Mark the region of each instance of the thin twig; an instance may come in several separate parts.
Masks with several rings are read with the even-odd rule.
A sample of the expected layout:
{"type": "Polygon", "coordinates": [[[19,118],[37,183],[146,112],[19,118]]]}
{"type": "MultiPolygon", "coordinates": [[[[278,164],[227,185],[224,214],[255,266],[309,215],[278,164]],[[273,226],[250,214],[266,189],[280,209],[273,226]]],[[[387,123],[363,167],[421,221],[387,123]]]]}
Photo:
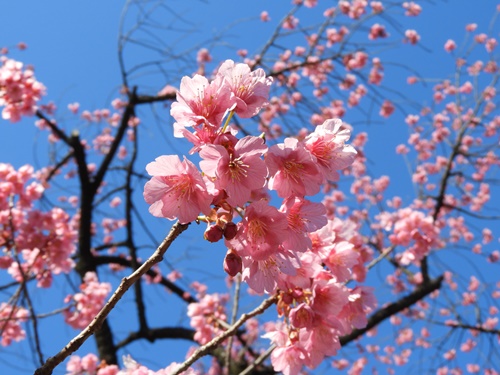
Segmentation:
{"type": "Polygon", "coordinates": [[[188,369],[191,364],[192,364],[200,358],[207,354],[212,350],[217,347],[227,338],[232,335],[236,334],[238,328],[251,318],[257,315],[261,314],[268,308],[276,302],[278,297],[277,295],[273,295],[262,302],[257,308],[250,312],[245,314],[242,314],[239,320],[229,329],[213,339],[211,341],[197,349],[191,356],[174,371],[171,375],[178,375],[182,372],[188,369]]]}
{"type": "Polygon", "coordinates": [[[378,257],[373,260],[366,266],[367,270],[371,269],[373,267],[377,264],[382,260],[387,257],[390,253],[394,251],[395,247],[394,245],[389,247],[380,253],[378,257]]]}
{"type": "Polygon", "coordinates": [[[249,374],[269,356],[276,347],[276,344],[273,344],[263,353],[254,361],[246,368],[241,372],[240,371],[239,375],[247,375],[249,374]]]}

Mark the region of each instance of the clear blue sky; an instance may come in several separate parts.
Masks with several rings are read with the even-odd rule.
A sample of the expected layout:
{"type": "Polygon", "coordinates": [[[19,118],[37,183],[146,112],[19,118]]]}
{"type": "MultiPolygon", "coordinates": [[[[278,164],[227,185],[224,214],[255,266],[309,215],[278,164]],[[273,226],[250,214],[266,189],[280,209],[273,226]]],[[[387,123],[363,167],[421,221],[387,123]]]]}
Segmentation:
{"type": "MultiPolygon", "coordinates": [[[[36,77],[48,87],[47,100],[55,101],[62,118],[69,118],[65,111],[67,104],[78,101],[83,109],[107,108],[114,97],[121,82],[117,59],[118,31],[123,2],[90,0],[85,2],[57,0],[44,2],[19,0],[4,3],[0,25],[0,47],[11,47],[11,57],[35,66],[36,77]],[[22,52],[16,51],[14,46],[21,41],[27,43],[28,49],[22,52]]],[[[173,40],[174,47],[184,51],[189,44],[211,41],[211,36],[225,30],[228,24],[234,24],[215,45],[214,63],[229,58],[236,59],[234,48],[247,48],[251,54],[265,43],[267,37],[286,10],[290,8],[290,1],[231,1],[216,0],[209,2],[196,1],[171,1],[180,17],[192,23],[177,23],[187,29],[197,27],[199,31],[180,38],[178,33],[173,40]],[[268,10],[272,20],[269,24],[253,23],[262,10],[268,10]]],[[[453,59],[443,52],[443,44],[450,37],[459,43],[465,35],[464,28],[465,23],[476,22],[485,32],[497,1],[489,0],[450,0],[431,4],[420,0],[423,10],[421,16],[408,20],[404,27],[417,29],[422,37],[421,44],[426,48],[405,46],[387,53],[387,57],[402,64],[412,65],[425,77],[441,77],[450,73],[453,66],[453,59]]],[[[14,125],[0,120],[0,162],[8,162],[17,167],[27,163],[42,167],[46,154],[45,133],[39,132],[28,119],[14,125]]],[[[394,117],[380,132],[369,128],[370,140],[367,151],[376,157],[370,166],[374,175],[398,173],[407,177],[404,163],[386,150],[393,150],[397,144],[406,142],[407,130],[400,117],[394,117]]],[[[212,262],[199,258],[207,247],[201,238],[201,229],[191,227],[176,250],[170,254],[172,262],[180,258],[183,271],[192,266],[209,281],[221,287],[223,281],[221,265],[223,251],[210,248],[212,262]],[[183,252],[184,245],[190,249],[187,258],[183,252]]],[[[0,373],[19,375],[29,374],[32,366],[28,345],[14,345],[0,351],[0,373]]],[[[47,357],[58,351],[77,332],[66,326],[43,322],[41,334],[54,338],[50,342],[44,341],[44,353],[47,357]]],[[[155,126],[149,124],[146,116],[142,121],[151,129],[141,140],[143,154],[141,158],[144,165],[159,155],[171,152],[162,138],[154,135],[155,126]]],[[[136,346],[145,351],[158,350],[157,361],[147,362],[153,368],[164,366],[171,360],[182,361],[182,351],[173,352],[171,343],[163,343],[153,347],[143,343],[136,346]]],[[[36,297],[41,306],[40,311],[47,311],[61,306],[63,296],[71,291],[67,288],[49,293],[54,299],[40,295],[36,297]]],[[[405,93],[418,102],[430,102],[431,95],[422,96],[424,90],[404,86],[405,93]]],[[[171,305],[157,304],[157,312],[150,316],[160,325],[171,305]]],[[[146,77],[147,89],[153,94],[165,84],[156,77],[146,77]]],[[[407,199],[412,197],[411,184],[403,181],[391,187],[392,191],[407,191],[407,199]]],[[[162,221],[152,225],[159,239],[168,229],[170,223],[162,221]]],[[[391,83],[403,82],[408,74],[401,72],[388,78],[391,83]]],[[[129,295],[117,308],[123,313],[133,300],[129,295]]],[[[84,355],[93,349],[93,340],[89,341],[77,354],[84,355]]],[[[158,289],[148,297],[153,302],[164,297],[158,289]]],[[[187,324],[181,313],[175,312],[171,320],[187,324]]],[[[144,56],[128,56],[130,63],[144,61],[144,56]]],[[[60,287],[66,282],[63,276],[55,283],[60,287]]],[[[175,346],[182,350],[185,345],[176,341],[175,346]]],[[[187,149],[176,142],[175,147],[181,150],[187,149]]],[[[168,303],[176,306],[178,302],[171,298],[168,303]]],[[[167,109],[159,115],[169,116],[167,109]]],[[[62,365],[56,373],[64,373],[62,365]]]]}

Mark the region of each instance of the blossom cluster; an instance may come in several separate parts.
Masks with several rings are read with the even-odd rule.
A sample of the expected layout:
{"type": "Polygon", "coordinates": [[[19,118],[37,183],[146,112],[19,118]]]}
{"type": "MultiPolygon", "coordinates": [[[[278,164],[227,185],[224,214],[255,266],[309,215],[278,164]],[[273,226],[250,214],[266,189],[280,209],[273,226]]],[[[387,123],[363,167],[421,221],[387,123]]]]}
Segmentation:
{"type": "MultiPolygon", "coordinates": [[[[93,354],[89,354],[83,357],[75,355],[71,357],[66,366],[67,371],[66,375],[169,375],[176,370],[179,364],[173,363],[163,369],[157,371],[153,371],[140,364],[129,356],[123,356],[124,368],[120,371],[117,365],[107,365],[104,361],[99,363],[97,356],[93,354]]],[[[190,368],[180,374],[184,375],[198,375],[199,373],[190,368]]]]}
{"type": "Polygon", "coordinates": [[[391,214],[387,213],[381,213],[379,219],[382,226],[387,230],[392,230],[392,234],[388,236],[390,241],[393,245],[399,245],[405,248],[404,252],[398,255],[397,259],[401,264],[406,265],[413,263],[419,264],[420,260],[429,254],[431,250],[445,246],[440,237],[440,222],[435,222],[431,216],[426,216],[423,212],[409,208],[403,208],[391,214]]]}
{"type": "Polygon", "coordinates": [[[0,164],[0,247],[6,255],[0,256],[0,268],[7,269],[14,279],[20,282],[25,278],[36,277],[38,287],[50,287],[52,280],[53,274],[68,273],[74,268],[74,262],[70,257],[76,251],[75,244],[77,237],[77,232],[68,214],[60,208],[53,208],[46,212],[34,208],[34,202],[40,198],[45,189],[43,185],[36,181],[37,175],[31,166],[23,166],[17,170],[8,164],[0,164]]]}
{"type": "Polygon", "coordinates": [[[2,302],[0,305],[0,311],[1,333],[0,344],[3,346],[8,346],[14,341],[18,341],[23,340],[26,336],[26,332],[21,328],[21,323],[27,321],[28,317],[28,311],[21,307],[13,306],[9,304],[2,302]]]}
{"type": "MultiPolygon", "coordinates": [[[[174,119],[174,135],[188,139],[193,145],[190,153],[200,153],[199,168],[185,156],[182,161],[177,155],[163,155],[147,165],[146,170],[153,177],[145,184],[144,195],[153,215],[185,223],[197,220],[208,223],[204,238],[213,243],[224,239],[227,251],[223,269],[232,277],[241,272],[242,278],[256,293],[279,293],[278,311],[288,323],[269,329],[267,335],[277,347],[271,358],[276,371],[295,375],[303,365],[315,368],[325,356],[334,354],[339,347],[339,337],[366,324],[366,313],[375,305],[369,289],[345,287],[344,283],[352,278],[364,279],[363,273],[354,274],[355,267],[362,265],[366,258],[353,242],[354,234],[338,220],[328,219],[324,204],[311,201],[306,197],[316,195],[324,184],[340,179],[338,171],[352,165],[358,153],[348,143],[351,130],[338,119],[329,119],[317,125],[313,132],[300,138],[285,138],[283,142],[268,146],[263,136],[245,136],[238,139],[238,132],[229,125],[234,115],[244,118],[254,117],[267,104],[272,81],[261,68],[252,72],[248,65],[227,60],[220,67],[211,81],[202,76],[184,77],[170,112],[174,119]],[[282,200],[278,207],[271,204],[271,191],[275,192],[273,200],[282,200]]],[[[205,343],[218,332],[218,323],[226,318],[218,295],[207,295],[201,301],[190,306],[191,325],[197,329],[197,341],[205,343]]]]}
{"type": "Polygon", "coordinates": [[[201,344],[205,344],[218,334],[224,332],[219,322],[225,322],[227,319],[225,304],[227,303],[228,296],[223,296],[216,294],[207,294],[200,301],[189,305],[187,315],[191,318],[190,323],[195,330],[194,340],[201,344]]]}
{"type": "Polygon", "coordinates": [[[66,366],[67,371],[66,375],[117,375],[119,370],[116,365],[110,365],[100,364],[98,357],[94,354],[88,354],[83,357],[77,356],[78,355],[71,356],[66,366]]]}
{"type": "Polygon", "coordinates": [[[16,122],[20,120],[22,116],[32,116],[35,112],[37,108],[37,103],[45,93],[45,87],[41,83],[37,81],[34,75],[34,71],[28,67],[23,69],[23,63],[4,57],[0,57],[0,107],[4,107],[2,111],[2,118],[12,122],[16,122]]]}
{"type": "Polygon", "coordinates": [[[87,272],[84,277],[84,281],[80,288],[81,292],[66,297],[65,302],[69,302],[71,301],[75,304],[69,309],[64,311],[65,322],[76,329],[83,329],[90,323],[103,307],[105,302],[105,299],[111,290],[111,284],[106,282],[99,282],[97,276],[94,272],[87,272]]]}

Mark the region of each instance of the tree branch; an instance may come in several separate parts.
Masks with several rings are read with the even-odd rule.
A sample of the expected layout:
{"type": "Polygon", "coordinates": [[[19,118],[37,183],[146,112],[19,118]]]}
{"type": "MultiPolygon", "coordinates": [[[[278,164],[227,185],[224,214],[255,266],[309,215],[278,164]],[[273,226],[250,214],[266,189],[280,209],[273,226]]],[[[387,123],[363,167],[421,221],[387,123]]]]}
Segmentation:
{"type": "Polygon", "coordinates": [[[153,342],[158,339],[183,339],[191,341],[194,341],[194,337],[195,331],[192,329],[180,327],[163,327],[161,328],[151,328],[146,331],[139,331],[130,333],[128,337],[121,341],[116,345],[117,348],[121,348],[135,341],[142,339],[146,339],[151,342],[153,342]]]}
{"type": "Polygon", "coordinates": [[[340,337],[340,344],[344,346],[353,341],[386,319],[413,305],[420,300],[426,297],[427,295],[440,288],[444,277],[442,275],[422,285],[410,294],[395,302],[385,306],[370,316],[367,326],[365,328],[353,330],[350,334],[340,337]]]}

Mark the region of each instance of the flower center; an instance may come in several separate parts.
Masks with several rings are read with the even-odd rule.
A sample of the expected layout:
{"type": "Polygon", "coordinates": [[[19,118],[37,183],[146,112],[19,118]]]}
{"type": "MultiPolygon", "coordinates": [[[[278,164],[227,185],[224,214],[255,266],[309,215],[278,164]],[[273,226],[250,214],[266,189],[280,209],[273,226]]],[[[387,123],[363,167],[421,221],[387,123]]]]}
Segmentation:
{"type": "Polygon", "coordinates": [[[301,175],[304,168],[303,164],[302,163],[298,163],[294,161],[286,161],[284,164],[284,172],[286,176],[291,178],[296,181],[299,180],[301,175]]]}
{"type": "Polygon", "coordinates": [[[253,240],[256,241],[263,240],[267,233],[267,225],[260,220],[256,219],[258,220],[253,220],[249,222],[249,233],[253,240]]]}

